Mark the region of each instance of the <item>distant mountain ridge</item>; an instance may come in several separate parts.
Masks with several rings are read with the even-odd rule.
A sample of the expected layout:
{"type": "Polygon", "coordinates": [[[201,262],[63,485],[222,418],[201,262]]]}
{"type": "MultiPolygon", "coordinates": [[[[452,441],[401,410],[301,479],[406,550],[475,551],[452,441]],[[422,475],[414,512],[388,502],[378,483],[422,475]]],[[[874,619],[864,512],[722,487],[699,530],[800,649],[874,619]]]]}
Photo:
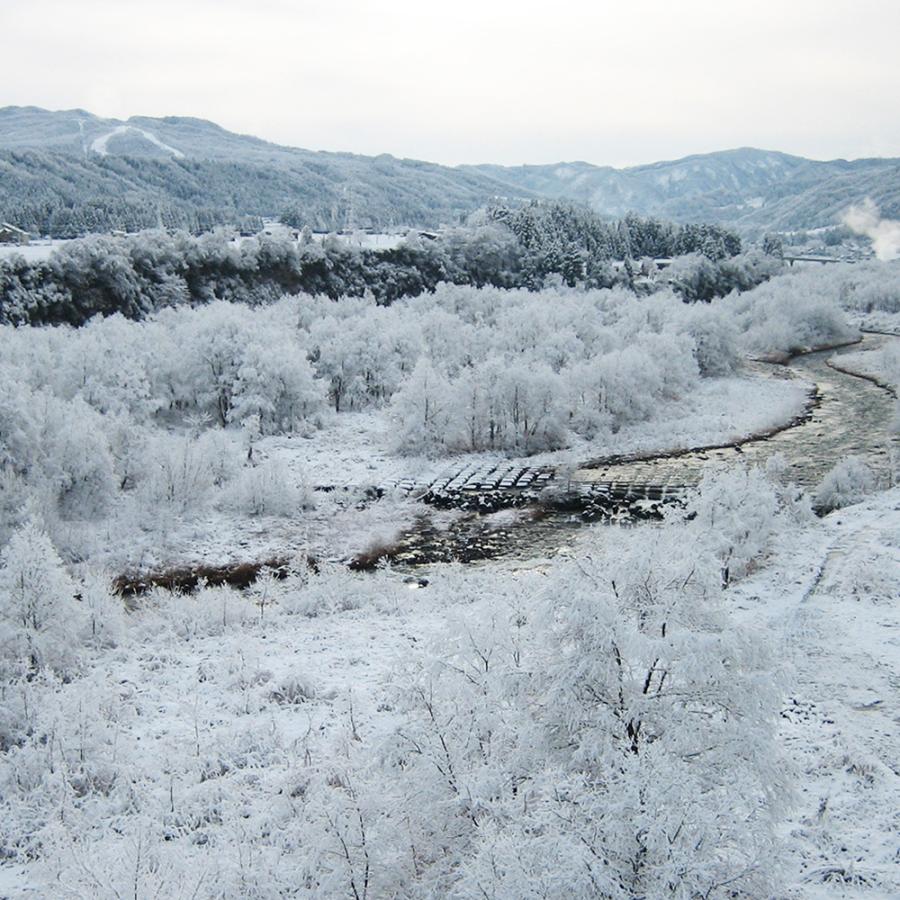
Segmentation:
{"type": "Polygon", "coordinates": [[[708,221],[731,225],[744,230],[812,228],[836,224],[838,215],[848,205],[871,195],[890,216],[900,211],[900,159],[876,159],[817,161],[773,151],[743,148],[620,169],[596,166],[583,162],[538,166],[507,167],[488,165],[462,167],[467,171],[478,171],[517,189],[525,189],[544,196],[585,203],[607,215],[620,216],[630,211],[681,221],[708,221]]]}
{"type": "Polygon", "coordinates": [[[373,157],[286,147],[229,131],[211,122],[191,117],[133,117],[125,121],[98,117],[82,109],[54,112],[34,107],[0,108],[0,215],[25,222],[70,216],[77,229],[80,208],[91,203],[108,217],[123,216],[138,223],[155,217],[166,225],[197,212],[198,228],[209,221],[229,221],[244,216],[287,216],[320,228],[435,225],[457,221],[492,200],[562,199],[589,205],[600,214],[617,218],[629,211],[684,222],[716,222],[748,233],[816,228],[835,224],[845,207],[870,195],[888,216],[900,216],[900,158],[818,161],[773,151],[741,148],[620,169],[581,162],[509,167],[490,164],[452,167],[384,155],[373,157]]]}

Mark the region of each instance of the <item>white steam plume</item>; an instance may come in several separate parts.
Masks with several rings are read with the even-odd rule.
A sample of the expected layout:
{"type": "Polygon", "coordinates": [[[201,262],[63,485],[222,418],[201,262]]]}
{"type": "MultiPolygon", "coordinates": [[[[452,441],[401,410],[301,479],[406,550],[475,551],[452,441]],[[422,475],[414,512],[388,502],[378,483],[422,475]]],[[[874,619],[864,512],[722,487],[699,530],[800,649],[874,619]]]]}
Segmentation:
{"type": "Polygon", "coordinates": [[[861,204],[852,206],[842,216],[842,223],[856,233],[867,236],[871,239],[876,256],[879,260],[890,261],[900,257],[900,221],[887,219],[883,219],[877,206],[870,198],[866,198],[861,204]]]}

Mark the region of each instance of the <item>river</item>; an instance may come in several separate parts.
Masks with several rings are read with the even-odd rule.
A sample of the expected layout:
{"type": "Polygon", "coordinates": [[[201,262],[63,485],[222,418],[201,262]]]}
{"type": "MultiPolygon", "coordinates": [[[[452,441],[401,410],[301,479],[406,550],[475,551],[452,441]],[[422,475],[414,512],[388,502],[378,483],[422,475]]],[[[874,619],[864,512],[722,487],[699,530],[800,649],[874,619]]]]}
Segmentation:
{"type": "MultiPolygon", "coordinates": [[[[708,470],[736,464],[761,465],[777,454],[786,462],[786,477],[803,488],[813,488],[836,463],[852,455],[863,458],[883,485],[889,482],[891,470],[891,454],[900,452],[900,441],[891,432],[895,400],[887,391],[866,379],[841,372],[828,365],[828,360],[849,352],[873,350],[899,338],[883,335],[865,334],[862,341],[841,350],[829,349],[796,356],[786,364],[750,363],[751,367],[772,377],[799,378],[816,386],[815,402],[806,419],[772,435],[720,448],[662,454],[625,462],[594,462],[573,472],[572,482],[586,486],[606,482],[662,486],[689,486],[697,484],[708,470]]],[[[581,514],[542,510],[537,506],[485,516],[474,513],[461,517],[447,530],[435,530],[425,521],[402,538],[392,557],[396,565],[414,567],[456,559],[469,563],[501,558],[524,561],[556,555],[572,546],[585,520],[581,514]]]]}

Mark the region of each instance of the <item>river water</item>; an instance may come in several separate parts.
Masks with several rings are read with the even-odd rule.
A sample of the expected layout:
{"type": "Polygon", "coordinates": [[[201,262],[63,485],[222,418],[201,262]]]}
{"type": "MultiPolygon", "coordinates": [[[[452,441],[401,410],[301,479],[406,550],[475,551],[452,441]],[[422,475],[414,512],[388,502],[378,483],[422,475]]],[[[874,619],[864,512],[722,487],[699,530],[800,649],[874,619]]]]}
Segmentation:
{"type": "Polygon", "coordinates": [[[739,463],[762,464],[777,453],[784,457],[792,480],[803,487],[813,486],[838,462],[850,455],[862,456],[880,479],[887,479],[890,469],[889,453],[892,442],[890,427],[895,402],[888,392],[867,380],[838,372],[826,363],[831,358],[838,360],[843,353],[873,350],[896,338],[867,334],[862,341],[840,351],[826,350],[798,356],[785,366],[765,365],[772,377],[795,377],[816,384],[817,402],[808,420],[764,439],[746,441],[738,446],[690,453],[679,456],[662,456],[641,461],[581,470],[575,476],[582,481],[607,481],[696,484],[710,467],[739,463]]]}
{"type": "MultiPolygon", "coordinates": [[[[875,350],[896,337],[866,334],[861,342],[841,350],[830,349],[798,356],[785,365],[752,363],[754,371],[766,371],[771,377],[798,378],[817,386],[815,404],[806,420],[766,438],[751,439],[736,446],[651,457],[636,461],[597,464],[575,471],[571,480],[584,483],[611,482],[668,486],[697,485],[707,471],[736,464],[761,465],[777,454],[784,458],[790,481],[807,488],[815,486],[834,465],[852,454],[863,458],[884,485],[890,480],[892,454],[900,454],[900,443],[891,430],[895,402],[888,392],[865,379],[839,372],[828,365],[828,360],[849,352],[875,350]]],[[[585,521],[580,514],[526,510],[485,517],[474,513],[461,518],[448,530],[425,529],[407,534],[394,560],[397,565],[414,567],[454,559],[470,562],[500,558],[527,561],[555,555],[573,546],[585,521]]]]}

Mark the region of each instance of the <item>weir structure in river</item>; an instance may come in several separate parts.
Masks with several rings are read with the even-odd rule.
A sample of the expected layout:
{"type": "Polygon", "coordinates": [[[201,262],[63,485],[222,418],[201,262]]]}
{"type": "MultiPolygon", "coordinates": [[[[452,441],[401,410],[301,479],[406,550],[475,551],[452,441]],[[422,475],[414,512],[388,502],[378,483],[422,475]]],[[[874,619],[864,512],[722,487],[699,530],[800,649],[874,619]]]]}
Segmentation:
{"type": "MultiPolygon", "coordinates": [[[[786,365],[766,364],[770,376],[800,378],[815,387],[804,415],[780,429],[723,446],[595,460],[573,470],[502,462],[482,467],[470,466],[451,471],[424,485],[405,480],[386,484],[379,490],[401,490],[433,506],[466,510],[471,514],[440,535],[426,522],[402,535],[391,557],[395,562],[413,565],[449,559],[471,560],[501,556],[523,557],[553,550],[566,541],[566,530],[591,521],[632,522],[659,517],[663,503],[681,500],[708,472],[735,464],[762,465],[777,455],[783,459],[787,478],[803,488],[813,488],[834,465],[852,455],[863,458],[881,484],[889,484],[900,452],[900,442],[891,429],[895,401],[890,392],[866,379],[829,366],[828,360],[840,352],[833,348],[797,356],[786,365]],[[493,527],[489,513],[516,507],[533,514],[493,527]]],[[[895,337],[870,335],[848,348],[853,352],[876,350],[895,337]]]]}
{"type": "MultiPolygon", "coordinates": [[[[762,464],[777,454],[783,456],[792,481],[805,488],[815,485],[833,465],[851,455],[861,456],[882,482],[890,476],[892,448],[898,441],[889,428],[893,413],[893,399],[888,391],[868,380],[827,364],[834,348],[797,356],[787,365],[768,365],[772,376],[800,378],[815,386],[806,412],[789,424],[762,435],[719,446],[598,459],[564,472],[551,466],[528,467],[520,463],[500,462],[451,470],[423,485],[407,479],[382,484],[378,491],[401,490],[434,505],[485,512],[537,502],[550,494],[590,503],[594,499],[663,501],[676,498],[698,484],[709,469],[735,463],[762,464]]],[[[891,337],[867,334],[863,340],[850,346],[854,352],[878,349],[891,337]]]]}

